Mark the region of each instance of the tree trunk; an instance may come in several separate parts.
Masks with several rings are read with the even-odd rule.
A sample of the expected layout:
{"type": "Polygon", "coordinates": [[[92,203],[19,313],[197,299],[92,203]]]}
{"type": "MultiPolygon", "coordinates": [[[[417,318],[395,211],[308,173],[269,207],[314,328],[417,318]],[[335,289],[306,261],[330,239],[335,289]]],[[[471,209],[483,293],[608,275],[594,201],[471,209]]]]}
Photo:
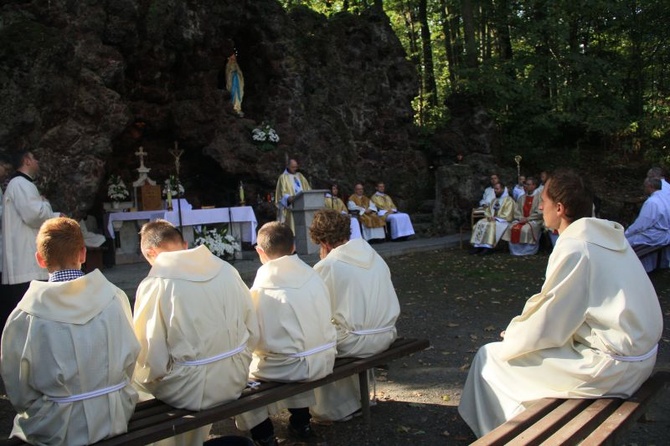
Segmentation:
{"type": "Polygon", "coordinates": [[[434,71],[434,67],[432,53],[432,48],[431,35],[428,22],[427,11],[427,0],[419,0],[419,18],[421,26],[421,34],[423,62],[423,89],[429,105],[436,106],[438,102],[437,88],[434,71]]]}
{"type": "Polygon", "coordinates": [[[463,26],[466,54],[466,66],[469,68],[476,68],[478,64],[477,59],[478,54],[477,45],[475,34],[474,14],[472,0],[462,0],[462,14],[463,26]]]}
{"type": "Polygon", "coordinates": [[[457,66],[454,57],[454,52],[452,36],[452,32],[450,28],[449,20],[447,10],[446,0],[440,0],[441,4],[440,12],[442,23],[443,32],[445,37],[444,40],[447,59],[448,73],[449,80],[453,88],[455,88],[456,79],[455,74],[455,70],[457,66]]]}

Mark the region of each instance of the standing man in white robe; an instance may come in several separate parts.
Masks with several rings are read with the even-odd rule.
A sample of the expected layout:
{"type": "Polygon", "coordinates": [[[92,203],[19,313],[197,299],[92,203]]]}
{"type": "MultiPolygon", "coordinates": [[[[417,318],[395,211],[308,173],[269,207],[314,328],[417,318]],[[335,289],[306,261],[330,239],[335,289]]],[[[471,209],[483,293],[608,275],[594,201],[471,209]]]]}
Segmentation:
{"type": "Polygon", "coordinates": [[[2,277],[3,291],[0,301],[0,310],[3,324],[9,314],[20,300],[29,287],[31,280],[47,280],[49,274],[37,264],[34,255],[36,248],[35,240],[41,224],[50,218],[62,215],[53,211],[49,202],[41,195],[33,182],[39,172],[39,160],[31,151],[21,151],[16,154],[14,164],[16,171],[14,178],[10,181],[3,196],[2,228],[5,235],[2,239],[3,271],[2,277]]]}
{"type": "Polygon", "coordinates": [[[525,193],[516,202],[514,213],[514,220],[509,230],[504,233],[503,239],[509,242],[509,249],[511,254],[516,256],[533,255],[537,253],[539,249],[539,239],[543,228],[542,219],[542,214],[539,208],[541,197],[535,178],[529,176],[524,183],[525,193]]]}
{"type": "MultiPolygon", "coordinates": [[[[313,268],[323,278],[329,290],[333,324],[337,330],[337,357],[368,357],[387,349],[397,336],[395,325],[400,312],[400,307],[387,264],[367,242],[361,239],[349,240],[349,225],[346,217],[332,210],[316,211],[310,230],[311,241],[320,246],[320,261],[313,268]]],[[[355,375],[315,389],[316,405],[311,407],[312,415],[321,420],[349,420],[361,407],[359,377],[355,375]]]]}
{"type": "Polygon", "coordinates": [[[503,340],[483,346],[475,356],[462,394],[459,413],[478,437],[482,436],[524,410],[526,403],[542,398],[571,398],[630,397],[650,375],[655,363],[658,344],[663,328],[663,318],[654,287],[624,236],[623,227],[617,223],[590,217],[593,211],[593,194],[582,176],[568,170],[555,172],[546,182],[542,195],[542,208],[545,225],[551,229],[557,229],[560,235],[548,262],[545,281],[540,292],[528,300],[521,314],[513,319],[502,334],[503,340]]]}
{"type": "Polygon", "coordinates": [[[138,396],[131,383],[139,346],[132,329],[132,318],[128,298],[124,292],[106,280],[98,269],[84,276],[81,267],[87,255],[81,230],[77,222],[68,218],[55,218],[46,221],[38,232],[36,258],[39,265],[48,270],[49,282],[33,281],[25,295],[11,315],[3,331],[1,356],[2,378],[9,398],[17,413],[11,435],[32,444],[55,445],[79,445],[90,444],[127,431],[127,424],[133,412],[138,396]]]}
{"type": "Polygon", "coordinates": [[[384,219],[389,227],[390,231],[390,239],[395,240],[401,238],[405,238],[415,234],[409,215],[398,211],[397,207],[389,195],[385,193],[385,184],[379,181],[376,185],[376,192],[369,198],[376,206],[378,215],[384,219]]]}
{"type": "MultiPolygon", "coordinates": [[[[258,233],[258,243],[256,248],[262,264],[257,273],[251,292],[260,327],[260,338],[251,367],[251,377],[269,381],[291,382],[312,381],[322,378],[332,373],[336,351],[336,333],[331,321],[328,290],[318,274],[296,255],[291,255],[295,250],[293,233],[287,225],[277,222],[271,222],[262,226],[258,233]]],[[[247,412],[235,418],[239,430],[249,430],[256,444],[262,446],[277,446],[277,441],[269,415],[288,407],[290,415],[288,431],[298,441],[314,441],[319,438],[312,429],[309,407],[315,403],[314,391],[311,390],[271,405],[247,412]]]]}
{"type": "MultiPolygon", "coordinates": [[[[246,386],[251,355],[258,339],[258,326],[249,291],[236,270],[227,263],[213,255],[204,245],[189,250],[180,233],[171,223],[160,219],[145,224],[140,231],[142,253],[152,267],[147,277],[139,285],[136,296],[134,319],[134,329],[141,346],[134,381],[137,388],[174,407],[198,411],[237,399],[246,386]]],[[[156,443],[162,445],[201,445],[207,438],[211,424],[156,443]]]]}
{"type": "Polygon", "coordinates": [[[292,211],[293,202],[296,195],[301,192],[311,190],[311,186],[305,177],[298,170],[298,162],[294,159],[290,159],[284,172],[279,176],[276,187],[275,196],[275,202],[278,211],[277,216],[277,220],[281,223],[286,223],[295,234],[295,229],[292,211]]]}
{"type": "MultiPolygon", "coordinates": [[[[644,182],[644,191],[648,198],[644,203],[637,218],[625,231],[625,235],[631,246],[641,245],[662,246],[670,244],[670,194],[664,193],[661,189],[661,180],[658,178],[651,178],[647,177],[644,182]]],[[[652,253],[639,259],[648,273],[657,268],[657,253],[652,253]]]]}
{"type": "MultiPolygon", "coordinates": [[[[9,172],[11,168],[11,163],[9,163],[4,159],[0,159],[0,278],[1,280],[2,270],[2,261],[3,263],[2,254],[2,217],[3,197],[3,193],[4,183],[5,179],[9,172]]],[[[2,283],[0,279],[0,289],[1,289],[1,283],[2,283]]]]}
{"type": "MultiPolygon", "coordinates": [[[[479,202],[479,208],[485,208],[498,196],[495,192],[495,185],[500,184],[500,180],[498,174],[494,173],[490,175],[490,185],[484,190],[482,198],[479,202]]],[[[507,188],[503,186],[501,198],[509,196],[507,188]]]]}

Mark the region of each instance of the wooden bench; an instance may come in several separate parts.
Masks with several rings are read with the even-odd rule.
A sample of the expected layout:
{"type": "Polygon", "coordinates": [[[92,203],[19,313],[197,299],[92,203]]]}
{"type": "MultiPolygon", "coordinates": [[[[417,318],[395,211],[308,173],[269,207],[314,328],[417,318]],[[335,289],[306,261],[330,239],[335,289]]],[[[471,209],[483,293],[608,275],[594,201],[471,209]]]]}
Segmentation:
{"type": "MultiPolygon", "coordinates": [[[[335,362],[333,373],[321,379],[311,382],[289,383],[263,382],[259,387],[252,389],[245,389],[239,399],[216,407],[196,412],[172,407],[155,399],[139,403],[129,423],[128,432],[96,443],[96,445],[110,446],[115,445],[142,445],[166,438],[249,411],[286,398],[356,374],[359,376],[363,416],[366,423],[370,423],[369,394],[367,378],[367,370],[385,365],[390,361],[421,351],[429,347],[429,341],[425,339],[413,339],[399,338],[385,351],[367,358],[338,358],[335,362]]],[[[24,445],[22,441],[14,438],[0,441],[0,445],[24,445]]]]}
{"type": "Polygon", "coordinates": [[[471,444],[477,446],[490,445],[557,445],[566,446],[579,444],[583,446],[606,445],[615,445],[634,422],[640,419],[670,380],[670,371],[658,371],[647,380],[636,393],[626,400],[617,398],[585,399],[560,399],[546,398],[538,401],[526,410],[471,444]]]}
{"type": "Polygon", "coordinates": [[[636,245],[632,247],[634,251],[640,259],[648,255],[655,253],[657,254],[655,269],[659,268],[662,263],[664,250],[667,248],[670,249],[670,245],[657,245],[653,246],[649,245],[636,245]]]}

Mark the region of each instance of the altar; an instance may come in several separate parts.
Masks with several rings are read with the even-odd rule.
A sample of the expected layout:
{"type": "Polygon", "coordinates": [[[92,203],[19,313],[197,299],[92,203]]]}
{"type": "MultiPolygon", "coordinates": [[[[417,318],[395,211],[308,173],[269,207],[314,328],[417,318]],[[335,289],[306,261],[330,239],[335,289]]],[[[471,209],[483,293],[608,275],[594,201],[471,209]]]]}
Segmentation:
{"type": "Polygon", "coordinates": [[[158,219],[164,219],[179,227],[181,222],[184,238],[188,243],[190,248],[194,246],[194,233],[193,229],[204,225],[229,224],[230,233],[240,241],[256,244],[256,235],[257,221],[252,208],[248,206],[223,208],[199,209],[190,209],[190,206],[184,206],[181,210],[175,209],[171,211],[165,210],[156,210],[132,212],[111,212],[104,215],[104,224],[109,237],[115,239],[116,253],[116,260],[119,264],[143,261],[139,246],[139,237],[138,233],[144,223],[158,219]]]}

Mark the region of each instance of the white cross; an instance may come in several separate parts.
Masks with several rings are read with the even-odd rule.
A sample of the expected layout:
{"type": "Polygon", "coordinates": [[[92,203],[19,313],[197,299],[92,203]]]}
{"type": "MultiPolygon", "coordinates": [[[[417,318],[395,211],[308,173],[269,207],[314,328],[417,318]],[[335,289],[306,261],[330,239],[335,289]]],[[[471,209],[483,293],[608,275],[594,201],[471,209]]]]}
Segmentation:
{"type": "Polygon", "coordinates": [[[134,154],[140,158],[140,168],[145,168],[144,161],[144,157],[148,155],[148,153],[143,151],[143,147],[141,145],[138,152],[134,152],[136,153],[134,154]]]}

